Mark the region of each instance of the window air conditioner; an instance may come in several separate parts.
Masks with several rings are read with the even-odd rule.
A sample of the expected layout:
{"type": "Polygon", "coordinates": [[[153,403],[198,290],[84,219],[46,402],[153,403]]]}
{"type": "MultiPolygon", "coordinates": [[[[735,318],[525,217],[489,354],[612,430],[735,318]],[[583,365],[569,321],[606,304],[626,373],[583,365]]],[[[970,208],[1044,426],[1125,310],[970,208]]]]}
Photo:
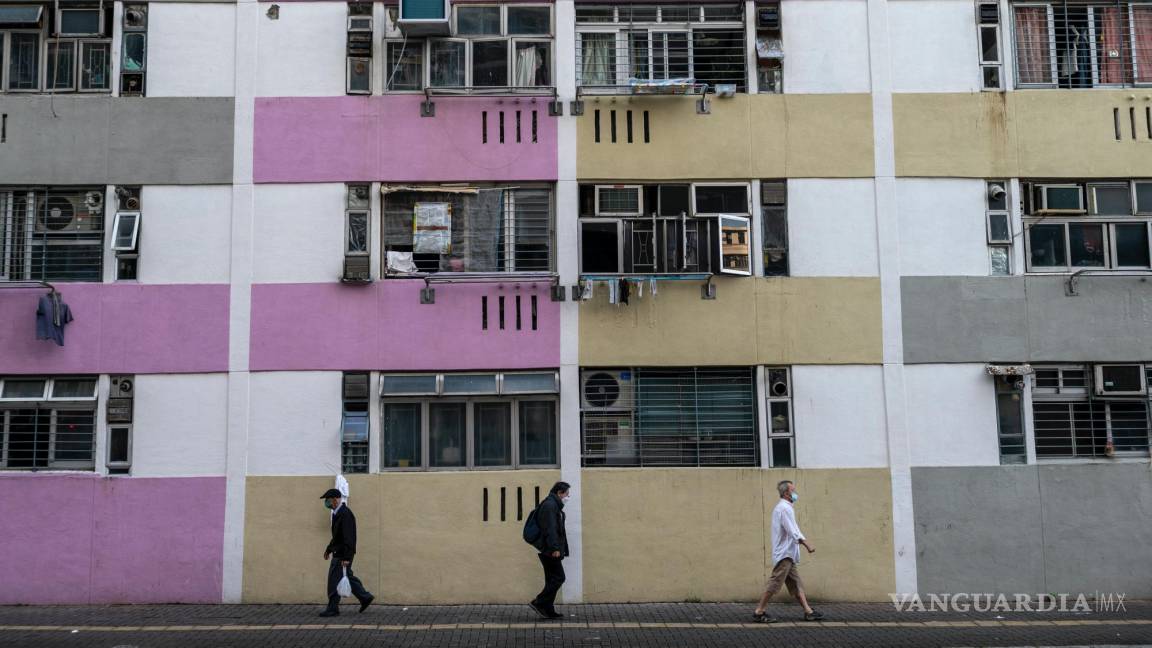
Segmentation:
{"type": "Polygon", "coordinates": [[[450,17],[450,6],[448,0],[400,0],[397,24],[401,31],[409,37],[424,36],[445,36],[451,34],[450,17]]]}
{"type": "Polygon", "coordinates": [[[366,284],[372,282],[369,256],[361,254],[358,255],[346,254],[344,258],[344,265],[343,269],[342,282],[347,283],[357,283],[366,284]]]}
{"type": "Polygon", "coordinates": [[[635,400],[634,391],[633,376],[630,370],[592,370],[582,372],[582,394],[583,410],[588,411],[629,411],[633,409],[635,400]]]}
{"type": "Polygon", "coordinates": [[[1134,396],[1147,394],[1147,387],[1144,366],[1139,364],[1110,364],[1110,365],[1095,365],[1095,393],[1100,396],[1134,396]]]}
{"type": "Polygon", "coordinates": [[[596,185],[595,190],[595,210],[597,215],[616,216],[639,216],[644,214],[642,187],[638,185],[596,185]]]}
{"type": "Polygon", "coordinates": [[[1033,212],[1038,213],[1085,213],[1083,188],[1079,185],[1069,184],[1038,184],[1033,186],[1033,212]]]}

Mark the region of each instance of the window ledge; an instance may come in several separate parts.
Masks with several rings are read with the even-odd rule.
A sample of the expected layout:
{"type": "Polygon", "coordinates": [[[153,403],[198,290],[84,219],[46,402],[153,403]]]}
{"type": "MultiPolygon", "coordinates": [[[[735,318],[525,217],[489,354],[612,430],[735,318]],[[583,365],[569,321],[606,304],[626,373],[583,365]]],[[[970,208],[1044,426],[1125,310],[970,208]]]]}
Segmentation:
{"type": "Polygon", "coordinates": [[[1074,465],[1097,464],[1150,464],[1150,457],[1126,456],[1112,458],[1051,458],[1037,459],[1035,465],[1041,466],[1050,465],[1074,465]]]}

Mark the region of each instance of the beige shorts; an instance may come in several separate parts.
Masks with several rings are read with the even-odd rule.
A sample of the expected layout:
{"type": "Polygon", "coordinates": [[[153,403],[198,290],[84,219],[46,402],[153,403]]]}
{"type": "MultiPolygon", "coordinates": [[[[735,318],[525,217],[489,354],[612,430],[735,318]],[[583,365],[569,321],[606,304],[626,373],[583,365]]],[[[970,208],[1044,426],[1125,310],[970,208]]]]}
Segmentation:
{"type": "Polygon", "coordinates": [[[790,594],[794,597],[803,592],[803,585],[798,571],[798,567],[790,558],[786,558],[779,561],[774,567],[766,587],[766,592],[771,595],[779,591],[785,584],[790,594]]]}

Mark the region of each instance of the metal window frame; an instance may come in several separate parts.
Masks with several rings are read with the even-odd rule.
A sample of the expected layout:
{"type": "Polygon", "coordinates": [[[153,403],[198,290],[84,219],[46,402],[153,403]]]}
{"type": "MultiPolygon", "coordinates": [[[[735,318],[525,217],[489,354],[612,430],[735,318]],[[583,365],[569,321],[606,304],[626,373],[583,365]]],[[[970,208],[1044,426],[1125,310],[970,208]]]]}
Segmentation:
{"type": "Polygon", "coordinates": [[[43,88],[45,93],[56,94],[77,92],[80,84],[79,73],[80,39],[72,37],[50,37],[44,41],[42,70],[43,74],[43,88]],[[65,87],[53,87],[48,78],[51,71],[49,64],[49,57],[54,49],[58,58],[61,45],[69,45],[72,51],[71,72],[72,85],[65,87]]]}
{"type": "Polygon", "coordinates": [[[58,6],[56,13],[56,22],[55,22],[57,33],[53,35],[66,38],[71,37],[99,37],[104,35],[106,30],[105,19],[105,12],[99,7],[90,7],[58,6]],[[76,11],[96,11],[98,16],[98,27],[99,31],[95,33],[79,32],[73,32],[65,33],[61,31],[63,23],[63,16],[64,12],[74,12],[76,11]]]}
{"type": "MultiPolygon", "coordinates": [[[[583,217],[579,219],[578,242],[578,250],[581,261],[585,244],[584,239],[584,225],[596,223],[607,224],[614,224],[617,229],[617,248],[616,252],[618,273],[623,274],[626,268],[624,261],[624,218],[590,217],[583,217]]],[[[584,268],[580,268],[582,273],[587,272],[584,268]]]]}
{"type": "Polygon", "coordinates": [[[547,39],[552,37],[517,35],[509,37],[509,70],[508,79],[510,87],[538,88],[545,87],[553,87],[555,83],[555,41],[547,39]],[[548,64],[550,85],[529,85],[519,86],[515,84],[514,71],[516,66],[517,52],[517,45],[526,43],[547,46],[548,54],[548,64]]]}
{"type": "Polygon", "coordinates": [[[371,256],[372,211],[370,207],[365,208],[347,208],[345,211],[344,244],[344,252],[345,256],[371,256]],[[364,234],[365,248],[363,251],[355,251],[351,250],[352,214],[361,214],[365,215],[365,230],[364,234]]]}
{"type": "Polygon", "coordinates": [[[1015,85],[1018,88],[1058,88],[1058,64],[1056,50],[1054,13],[1051,2],[1024,2],[1010,4],[1011,14],[1012,37],[1015,85]],[[1046,15],[1049,56],[1049,62],[1048,81],[1041,83],[1025,83],[1020,81],[1021,77],[1016,44],[1016,36],[1017,8],[1042,7],[1046,9],[1046,15]]]}
{"type": "Polygon", "coordinates": [[[1105,222],[1107,239],[1106,256],[1110,263],[1107,269],[1126,270],[1139,270],[1152,268],[1152,229],[1150,225],[1152,221],[1146,220],[1137,220],[1129,222],[1105,222]],[[1115,229],[1119,226],[1137,226],[1142,225],[1145,230],[1145,237],[1149,250],[1150,264],[1141,266],[1120,265],[1119,259],[1118,240],[1115,229]]]}
{"type": "Polygon", "coordinates": [[[98,409],[98,396],[88,399],[82,398],[56,399],[50,398],[53,378],[25,377],[15,377],[15,379],[43,379],[46,384],[43,398],[0,399],[0,470],[24,471],[47,470],[95,470],[97,458],[97,436],[100,425],[97,419],[98,409]],[[49,432],[47,460],[45,466],[38,466],[10,468],[8,464],[10,453],[10,412],[19,409],[32,409],[49,412],[49,432]],[[58,430],[57,413],[63,411],[92,412],[92,458],[91,462],[56,460],[56,447],[58,430]]]}
{"type": "Polygon", "coordinates": [[[1135,208],[1133,201],[1134,187],[1131,181],[1124,182],[1087,182],[1085,185],[1085,190],[1087,206],[1087,215],[1095,217],[1105,217],[1112,218],[1126,215],[1130,216],[1134,214],[1135,208]],[[1122,189],[1126,189],[1129,195],[1129,212],[1126,214],[1119,213],[1115,214],[1103,214],[1099,212],[1098,200],[1096,195],[1097,189],[1122,189]]]}
{"type": "Polygon", "coordinates": [[[77,92],[95,94],[110,93],[112,89],[112,62],[113,51],[111,39],[79,39],[78,44],[77,67],[77,92]],[[85,54],[92,46],[107,45],[107,54],[105,76],[107,83],[107,88],[86,88],[83,79],[83,62],[85,58],[85,54]]]}
{"type": "Polygon", "coordinates": [[[1092,392],[1098,401],[1112,397],[1119,397],[1148,396],[1149,392],[1147,380],[1147,366],[1142,363],[1119,363],[1111,362],[1107,363],[1092,363],[1092,392]],[[1139,391],[1117,392],[1106,393],[1102,390],[1103,376],[1103,370],[1108,367],[1123,367],[1128,366],[1140,367],[1139,371],[1141,386],[1139,391]]]}
{"type": "Polygon", "coordinates": [[[624,217],[639,217],[645,215],[644,194],[644,185],[640,184],[594,184],[594,208],[596,217],[601,218],[616,219],[624,217]],[[638,199],[636,211],[620,212],[606,212],[602,210],[600,193],[601,189],[610,189],[635,190],[638,199]]]}
{"type": "Polygon", "coordinates": [[[119,252],[131,252],[137,250],[139,232],[141,223],[141,211],[117,211],[114,216],[114,220],[111,238],[111,250],[119,252]],[[123,225],[124,219],[129,216],[134,216],[131,234],[131,243],[127,246],[117,244],[123,225]]]}
{"type": "Polygon", "coordinates": [[[1058,374],[1058,385],[1055,389],[1044,387],[1038,387],[1035,377],[1032,382],[1033,400],[1089,400],[1091,396],[1091,383],[1092,373],[1089,369],[1090,364],[1074,363],[1055,363],[1049,364],[1034,365],[1036,374],[1046,370],[1056,370],[1058,374]],[[1064,387],[1066,371],[1081,371],[1084,375],[1085,387],[1064,387]]]}
{"type": "Polygon", "coordinates": [[[691,212],[688,216],[697,217],[708,217],[717,216],[721,214],[736,216],[745,216],[750,217],[752,214],[752,209],[751,182],[727,182],[709,181],[707,182],[694,182],[690,183],[690,204],[691,212]],[[697,208],[697,192],[700,187],[743,187],[745,191],[745,211],[741,212],[700,212],[697,208]]]}
{"type": "Polygon", "coordinates": [[[4,85],[0,89],[0,93],[34,94],[44,92],[46,85],[45,73],[46,65],[46,42],[48,38],[45,26],[38,29],[8,29],[3,31],[7,35],[3,61],[4,85]],[[35,88],[11,88],[11,67],[12,55],[11,48],[14,34],[34,34],[38,37],[37,48],[38,53],[37,70],[37,82],[35,88]]]}
{"type": "Polygon", "coordinates": [[[428,46],[428,39],[417,39],[385,38],[384,43],[384,66],[383,94],[423,94],[429,78],[428,65],[428,57],[430,53],[428,46]],[[391,55],[394,45],[405,57],[414,52],[418,59],[419,71],[417,83],[419,88],[392,89],[389,84],[393,79],[393,69],[399,69],[399,64],[392,64],[391,55]]]}

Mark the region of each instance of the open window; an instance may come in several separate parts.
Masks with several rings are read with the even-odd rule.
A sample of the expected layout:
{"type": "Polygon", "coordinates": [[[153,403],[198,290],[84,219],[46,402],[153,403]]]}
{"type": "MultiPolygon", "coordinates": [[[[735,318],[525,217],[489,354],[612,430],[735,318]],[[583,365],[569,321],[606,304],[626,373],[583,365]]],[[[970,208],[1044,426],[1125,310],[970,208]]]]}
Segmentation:
{"type": "Polygon", "coordinates": [[[140,212],[118,212],[114,223],[112,237],[112,250],[119,252],[130,252],[136,250],[140,224],[140,212]]]}

